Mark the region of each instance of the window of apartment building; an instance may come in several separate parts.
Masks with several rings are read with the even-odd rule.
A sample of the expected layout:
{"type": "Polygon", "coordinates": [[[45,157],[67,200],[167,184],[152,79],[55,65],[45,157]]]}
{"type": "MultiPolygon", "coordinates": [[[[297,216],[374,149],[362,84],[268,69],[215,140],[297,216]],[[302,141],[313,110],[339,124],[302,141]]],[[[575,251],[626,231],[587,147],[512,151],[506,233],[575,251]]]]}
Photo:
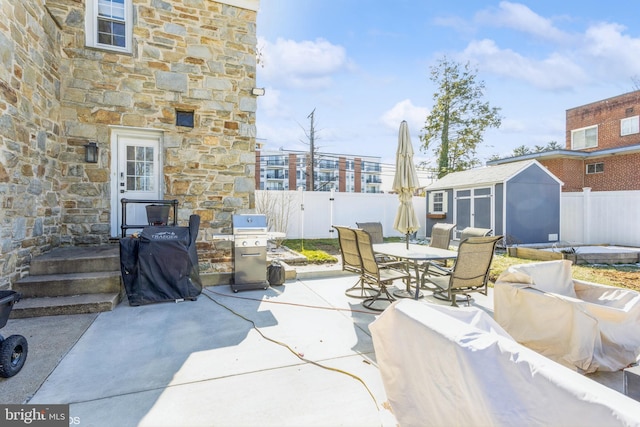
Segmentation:
{"type": "Polygon", "coordinates": [[[629,135],[634,134],[640,133],[640,116],[634,116],[622,119],[621,120],[621,136],[629,135]]]}
{"type": "Polygon", "coordinates": [[[586,173],[588,174],[603,173],[604,171],[604,163],[600,162],[599,163],[587,164],[586,167],[586,173]]]}
{"type": "Polygon", "coordinates": [[[581,149],[597,147],[598,143],[598,126],[592,126],[584,128],[581,129],[573,130],[571,134],[571,139],[572,149],[577,150],[581,149]]]}
{"type": "Polygon", "coordinates": [[[447,212],[447,193],[443,191],[441,192],[434,192],[430,193],[429,202],[429,214],[441,214],[447,212]]]}
{"type": "Polygon", "coordinates": [[[87,0],[86,5],[85,27],[86,41],[86,46],[123,52],[131,52],[133,19],[132,8],[132,0],[87,0]]]}

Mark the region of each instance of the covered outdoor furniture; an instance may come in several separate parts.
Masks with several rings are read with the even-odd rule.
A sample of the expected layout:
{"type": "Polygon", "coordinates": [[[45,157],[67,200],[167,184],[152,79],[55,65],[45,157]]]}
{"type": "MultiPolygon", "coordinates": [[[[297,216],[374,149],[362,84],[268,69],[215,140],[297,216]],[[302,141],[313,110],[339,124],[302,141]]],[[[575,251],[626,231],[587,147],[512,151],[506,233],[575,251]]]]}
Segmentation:
{"type": "Polygon", "coordinates": [[[434,297],[451,301],[453,306],[457,306],[457,294],[466,295],[467,305],[471,304],[469,293],[478,292],[487,295],[488,278],[491,264],[497,242],[502,239],[502,236],[488,236],[486,237],[471,237],[462,241],[459,246],[457,258],[452,268],[448,269],[432,262],[428,263],[426,274],[423,275],[423,280],[435,285],[434,297]],[[430,274],[431,270],[436,274],[430,274]]]}
{"type": "Polygon", "coordinates": [[[355,230],[345,226],[332,226],[337,230],[342,262],[342,270],[358,274],[358,281],[351,287],[345,291],[345,295],[356,298],[366,298],[371,296],[372,292],[377,292],[377,289],[373,288],[364,280],[362,264],[358,247],[355,230]]]}
{"type": "Polygon", "coordinates": [[[456,308],[407,299],[395,301],[369,326],[378,366],[388,401],[400,426],[605,426],[637,426],[640,419],[640,403],[616,391],[571,370],[517,343],[484,311],[475,307],[462,307],[456,308]]]}
{"type": "Polygon", "coordinates": [[[166,301],[196,300],[202,289],[202,282],[200,278],[196,242],[200,221],[200,216],[191,214],[188,227],[174,226],[151,226],[143,228],[139,238],[129,237],[120,238],[120,264],[123,283],[130,306],[136,306],[166,301]]]}
{"type": "Polygon", "coordinates": [[[639,360],[640,354],[640,292],[572,279],[570,260],[559,260],[516,265],[510,267],[498,277],[494,287],[494,318],[518,342],[564,365],[583,372],[606,371],[617,371],[639,360]]]}
{"type": "Polygon", "coordinates": [[[393,281],[400,279],[410,280],[410,275],[406,267],[406,263],[401,261],[389,263],[381,263],[376,259],[369,233],[360,229],[356,229],[355,232],[362,265],[364,282],[372,285],[378,288],[376,294],[366,299],[362,302],[363,306],[372,310],[381,311],[385,309],[373,305],[379,301],[386,301],[391,302],[396,299],[389,292],[387,288],[393,281]]]}

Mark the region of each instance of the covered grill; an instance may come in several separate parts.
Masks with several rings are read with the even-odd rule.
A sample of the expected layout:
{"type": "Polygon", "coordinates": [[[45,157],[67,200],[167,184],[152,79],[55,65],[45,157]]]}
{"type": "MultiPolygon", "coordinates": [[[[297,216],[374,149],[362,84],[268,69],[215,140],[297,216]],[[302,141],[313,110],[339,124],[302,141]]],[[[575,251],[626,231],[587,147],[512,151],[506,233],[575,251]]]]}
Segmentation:
{"type": "Polygon", "coordinates": [[[266,261],[267,241],[267,221],[265,215],[255,214],[236,214],[232,218],[234,249],[234,268],[233,279],[231,287],[235,293],[241,290],[260,289],[267,289],[269,285],[267,281],[267,265],[266,261]]]}

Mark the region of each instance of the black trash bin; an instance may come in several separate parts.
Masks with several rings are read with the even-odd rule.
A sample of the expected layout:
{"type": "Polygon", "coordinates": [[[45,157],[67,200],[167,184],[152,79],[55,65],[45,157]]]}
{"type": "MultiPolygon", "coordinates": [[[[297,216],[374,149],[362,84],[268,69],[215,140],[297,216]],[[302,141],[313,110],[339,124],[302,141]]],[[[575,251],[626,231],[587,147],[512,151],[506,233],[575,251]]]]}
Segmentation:
{"type": "Polygon", "coordinates": [[[130,305],[135,306],[165,301],[196,300],[203,288],[199,274],[197,252],[195,243],[199,227],[200,216],[192,215],[190,219],[189,227],[165,226],[155,226],[145,227],[140,234],[139,238],[127,237],[120,239],[120,260],[122,277],[130,305]]]}
{"type": "Polygon", "coordinates": [[[284,284],[286,279],[285,276],[285,270],[283,265],[276,261],[272,261],[272,263],[268,266],[267,271],[268,281],[271,286],[279,286],[284,284]]]}

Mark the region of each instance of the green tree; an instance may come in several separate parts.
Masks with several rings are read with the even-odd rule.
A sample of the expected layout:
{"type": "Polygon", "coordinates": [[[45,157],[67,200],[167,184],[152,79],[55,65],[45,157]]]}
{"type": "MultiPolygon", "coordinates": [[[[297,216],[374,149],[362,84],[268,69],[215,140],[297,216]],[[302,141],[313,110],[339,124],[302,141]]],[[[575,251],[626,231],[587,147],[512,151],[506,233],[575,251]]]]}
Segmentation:
{"type": "Polygon", "coordinates": [[[431,67],[431,80],[438,85],[438,90],[433,95],[434,105],[426,120],[424,132],[420,137],[423,144],[421,148],[425,152],[431,147],[438,158],[438,179],[450,172],[469,169],[481,163],[476,157],[476,146],[483,141],[483,134],[486,128],[491,127],[497,128],[501,125],[500,109],[490,106],[488,102],[482,102],[485,88],[484,82],[476,80],[477,70],[472,69],[468,61],[463,67],[458,63],[449,61],[446,57],[435,66],[431,67]]]}
{"type": "Polygon", "coordinates": [[[515,157],[527,155],[532,153],[532,150],[526,146],[524,145],[520,145],[522,146],[516,147],[513,151],[513,156],[515,157]]]}

